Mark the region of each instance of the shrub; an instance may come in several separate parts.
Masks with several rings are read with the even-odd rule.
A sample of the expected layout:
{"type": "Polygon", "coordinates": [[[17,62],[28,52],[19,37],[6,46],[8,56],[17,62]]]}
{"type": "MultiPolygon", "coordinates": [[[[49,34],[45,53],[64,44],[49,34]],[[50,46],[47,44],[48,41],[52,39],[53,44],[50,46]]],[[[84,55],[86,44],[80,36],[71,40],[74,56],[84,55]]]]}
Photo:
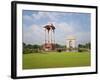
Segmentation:
{"type": "Polygon", "coordinates": [[[88,49],[84,48],[78,48],[78,52],[88,52],[88,49]]]}
{"type": "Polygon", "coordinates": [[[34,49],[33,48],[32,53],[39,53],[39,50],[38,49],[34,49]]]}
{"type": "Polygon", "coordinates": [[[26,54],[33,52],[29,49],[27,48],[25,49],[23,49],[23,53],[26,54]]]}
{"type": "Polygon", "coordinates": [[[57,52],[62,52],[62,50],[60,49],[58,49],[57,52]]]}

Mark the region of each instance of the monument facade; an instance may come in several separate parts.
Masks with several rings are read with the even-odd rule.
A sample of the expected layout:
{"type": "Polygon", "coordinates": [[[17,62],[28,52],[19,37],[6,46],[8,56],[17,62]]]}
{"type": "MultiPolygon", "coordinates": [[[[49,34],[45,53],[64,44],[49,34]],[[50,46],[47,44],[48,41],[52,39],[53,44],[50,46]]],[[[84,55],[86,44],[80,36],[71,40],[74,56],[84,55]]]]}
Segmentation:
{"type": "Polygon", "coordinates": [[[76,38],[74,36],[70,36],[67,38],[67,42],[66,45],[67,51],[75,51],[76,45],[76,38]]]}

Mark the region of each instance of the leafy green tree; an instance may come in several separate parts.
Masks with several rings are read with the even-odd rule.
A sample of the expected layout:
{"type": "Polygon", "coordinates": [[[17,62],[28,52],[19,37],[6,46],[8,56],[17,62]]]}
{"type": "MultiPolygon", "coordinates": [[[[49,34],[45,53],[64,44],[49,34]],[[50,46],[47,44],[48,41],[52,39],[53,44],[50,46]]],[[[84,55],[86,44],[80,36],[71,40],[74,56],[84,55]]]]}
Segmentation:
{"type": "Polygon", "coordinates": [[[80,44],[79,43],[78,48],[83,48],[83,46],[84,45],[80,44]]]}
{"type": "Polygon", "coordinates": [[[26,44],[24,42],[23,45],[24,49],[26,46],[26,44]]]}
{"type": "Polygon", "coordinates": [[[58,44],[55,44],[56,49],[57,48],[58,48],[62,47],[58,44]]]}
{"type": "Polygon", "coordinates": [[[33,45],[34,50],[35,49],[38,49],[42,46],[38,45],[34,44],[36,45],[33,45]]]}
{"type": "Polygon", "coordinates": [[[91,48],[91,44],[89,43],[87,43],[85,44],[86,48],[90,49],[91,48]]]}
{"type": "Polygon", "coordinates": [[[28,43],[27,48],[32,49],[33,47],[30,43],[29,45],[28,43]]]}
{"type": "Polygon", "coordinates": [[[79,52],[88,51],[91,49],[91,43],[89,42],[90,43],[83,44],[79,44],[78,46],[78,50],[79,52]]]}

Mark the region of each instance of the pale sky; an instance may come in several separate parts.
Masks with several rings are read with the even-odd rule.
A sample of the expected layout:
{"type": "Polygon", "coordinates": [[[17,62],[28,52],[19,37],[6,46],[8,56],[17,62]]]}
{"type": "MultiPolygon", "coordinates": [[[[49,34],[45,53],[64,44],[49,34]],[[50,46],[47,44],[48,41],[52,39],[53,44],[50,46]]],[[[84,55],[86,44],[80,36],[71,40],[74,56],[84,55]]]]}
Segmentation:
{"type": "Polygon", "coordinates": [[[76,38],[76,40],[77,44],[81,43],[85,43],[90,42],[91,22],[90,23],[91,19],[91,14],[89,13],[77,13],[61,12],[47,12],[41,11],[27,10],[23,10],[22,18],[23,30],[23,42],[25,42],[27,44],[43,44],[44,42],[44,31],[43,27],[49,23],[51,23],[56,27],[55,32],[55,37],[56,43],[64,45],[66,44],[66,40],[68,36],[75,36],[76,38]]]}

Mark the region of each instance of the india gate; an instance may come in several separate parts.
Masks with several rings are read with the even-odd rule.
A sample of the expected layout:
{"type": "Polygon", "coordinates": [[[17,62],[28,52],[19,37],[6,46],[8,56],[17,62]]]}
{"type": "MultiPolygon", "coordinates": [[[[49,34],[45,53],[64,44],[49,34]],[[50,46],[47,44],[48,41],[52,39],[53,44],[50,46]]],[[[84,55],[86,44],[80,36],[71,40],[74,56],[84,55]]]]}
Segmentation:
{"type": "Polygon", "coordinates": [[[73,36],[69,36],[66,41],[67,43],[66,42],[67,51],[75,51],[76,45],[76,38],[73,36]]]}

